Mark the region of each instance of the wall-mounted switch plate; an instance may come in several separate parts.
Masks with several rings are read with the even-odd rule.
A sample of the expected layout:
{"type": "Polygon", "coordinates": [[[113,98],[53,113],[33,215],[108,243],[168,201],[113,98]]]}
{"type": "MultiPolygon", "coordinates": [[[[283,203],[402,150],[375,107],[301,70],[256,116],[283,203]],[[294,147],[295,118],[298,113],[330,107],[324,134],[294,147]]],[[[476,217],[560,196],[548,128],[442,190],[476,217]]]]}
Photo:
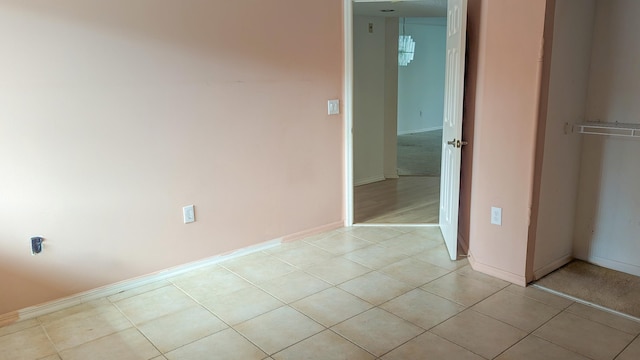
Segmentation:
{"type": "Polygon", "coordinates": [[[496,207],[491,207],[491,224],[502,226],[502,208],[496,207]]]}
{"type": "Polygon", "coordinates": [[[340,108],[339,101],[338,99],[328,100],[328,115],[336,115],[340,113],[340,108]]]}
{"type": "Polygon", "coordinates": [[[194,205],[183,206],[183,219],[185,224],[195,222],[195,216],[194,205]]]}

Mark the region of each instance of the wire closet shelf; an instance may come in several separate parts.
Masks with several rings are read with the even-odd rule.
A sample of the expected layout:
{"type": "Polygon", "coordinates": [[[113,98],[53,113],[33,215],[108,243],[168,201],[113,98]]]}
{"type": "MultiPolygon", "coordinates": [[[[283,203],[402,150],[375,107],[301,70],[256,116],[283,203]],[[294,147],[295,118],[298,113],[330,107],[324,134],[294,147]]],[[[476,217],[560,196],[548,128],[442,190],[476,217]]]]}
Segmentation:
{"type": "Polygon", "coordinates": [[[636,138],[640,137],[640,124],[621,123],[591,122],[584,122],[582,123],[574,124],[574,131],[578,133],[592,135],[616,136],[625,137],[632,137],[636,138]]]}

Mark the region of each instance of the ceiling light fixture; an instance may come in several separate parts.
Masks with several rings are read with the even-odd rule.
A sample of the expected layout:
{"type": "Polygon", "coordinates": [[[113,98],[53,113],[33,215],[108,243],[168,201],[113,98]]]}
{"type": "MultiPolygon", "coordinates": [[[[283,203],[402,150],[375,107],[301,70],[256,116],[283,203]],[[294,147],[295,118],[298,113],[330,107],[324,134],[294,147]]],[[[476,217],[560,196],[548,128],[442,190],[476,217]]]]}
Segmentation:
{"type": "Polygon", "coordinates": [[[398,62],[399,66],[407,66],[414,59],[415,47],[415,42],[410,35],[405,35],[405,18],[402,18],[403,22],[402,35],[399,36],[398,47],[398,62]]]}

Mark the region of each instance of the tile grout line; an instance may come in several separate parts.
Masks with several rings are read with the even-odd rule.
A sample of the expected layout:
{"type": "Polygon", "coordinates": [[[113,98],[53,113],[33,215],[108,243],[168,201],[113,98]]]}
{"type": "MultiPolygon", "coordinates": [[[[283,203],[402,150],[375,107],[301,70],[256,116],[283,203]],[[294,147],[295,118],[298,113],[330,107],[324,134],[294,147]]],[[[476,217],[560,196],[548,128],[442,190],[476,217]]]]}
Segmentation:
{"type": "MultiPolygon", "coordinates": [[[[519,344],[529,337],[534,336],[539,338],[572,353],[579,354],[575,352],[544,338],[534,334],[537,331],[564,313],[574,315],[589,321],[614,329],[627,333],[614,327],[570,311],[569,308],[576,303],[581,303],[592,307],[599,310],[604,310],[608,313],[635,321],[640,320],[632,317],[631,319],[623,314],[591,304],[574,300],[569,306],[562,308],[549,305],[542,301],[523,294],[513,293],[508,290],[509,284],[495,291],[470,305],[464,305],[422,288],[426,285],[453,273],[475,281],[485,283],[482,279],[477,279],[469,274],[463,274],[458,272],[465,266],[454,269],[441,268],[448,272],[423,284],[418,286],[408,284],[385,273],[382,269],[386,267],[407,259],[414,259],[438,267],[437,265],[415,258],[416,254],[410,255],[404,254],[404,258],[381,267],[372,268],[350,259],[345,258],[345,255],[372,246],[383,246],[378,242],[374,242],[364,239],[352,234],[349,235],[353,237],[370,242],[371,244],[361,248],[355,249],[343,254],[334,254],[312,243],[306,242],[304,243],[331,254],[331,259],[340,258],[352,262],[371,270],[365,273],[356,276],[337,284],[333,284],[313,274],[306,271],[306,267],[298,266],[278,257],[276,253],[260,252],[264,255],[280,261],[294,268],[292,271],[279,275],[274,278],[261,283],[288,276],[297,271],[318,279],[330,285],[329,287],[313,292],[299,299],[288,301],[282,300],[272,292],[263,288],[257,283],[252,282],[241,275],[223,265],[224,262],[219,263],[220,268],[238,277],[257,289],[264,292],[283,304],[274,309],[264,312],[249,319],[244,320],[237,325],[241,324],[273,311],[286,307],[290,308],[320,326],[320,330],[272,353],[269,353],[241,333],[234,327],[221,318],[217,316],[215,312],[197,300],[184,289],[169,278],[166,285],[171,285],[192,300],[196,304],[221,321],[228,327],[181,345],[164,353],[158,349],[154,343],[147,337],[129,317],[124,314],[118,305],[107,296],[103,297],[110,305],[115,307],[122,316],[124,316],[131,325],[129,329],[134,328],[163,356],[172,351],[179,349],[217,333],[230,329],[266,354],[265,359],[275,355],[328,330],[351,344],[378,359],[402,347],[413,340],[427,333],[459,346],[467,351],[475,354],[475,352],[463,346],[441,337],[430,331],[445,322],[469,310],[488,317],[499,322],[522,330],[515,326],[471,308],[503,291],[505,291],[517,296],[521,296],[552,307],[559,311],[534,329],[530,331],[524,331],[526,335],[494,357],[498,357],[519,344]],[[377,309],[385,312],[397,317],[410,324],[414,325],[423,331],[398,345],[377,356],[359,345],[336,332],[335,327],[368,311],[377,309]],[[420,290],[432,295],[462,306],[462,310],[427,329],[412,322],[390,311],[383,309],[382,306],[415,290],[420,290]],[[330,326],[325,325],[315,320],[305,313],[292,306],[293,303],[307,298],[329,289],[334,289],[343,291],[363,301],[371,306],[371,307],[330,326]],[[371,273],[375,271],[392,279],[396,282],[406,284],[410,289],[379,304],[375,305],[364,299],[350,292],[339,287],[340,285],[371,273]]],[[[62,358],[59,350],[53,342],[40,318],[36,318],[38,326],[42,329],[59,357],[62,358]]],[[[637,333],[632,340],[614,356],[617,357],[625,351],[630,345],[640,337],[637,333]]],[[[114,332],[81,344],[77,345],[70,349],[92,342],[117,333],[118,332],[114,332]]],[[[546,291],[545,288],[534,285],[531,286],[564,298],[571,298],[562,294],[555,294],[551,291],[546,291]]],[[[139,294],[132,295],[126,298],[140,295],[156,289],[151,289],[139,294]]],[[[181,311],[172,312],[172,314],[181,311]]],[[[402,236],[402,234],[396,236],[402,236]]]]}
{"type": "MultiPolygon", "coordinates": [[[[562,348],[572,353],[577,354],[586,358],[588,358],[587,356],[577,353],[573,351],[542,337],[535,335],[534,332],[541,328],[554,319],[564,312],[567,308],[564,308],[534,329],[526,333],[528,334],[512,345],[510,346],[494,357],[495,358],[499,357],[502,354],[506,352],[510,349],[514,347],[518,344],[523,341],[530,336],[534,336],[544,340],[552,344],[562,348]]],[[[487,316],[494,318],[488,315],[487,316]]],[[[499,321],[501,320],[495,319],[499,321]]]]}
{"type": "Polygon", "coordinates": [[[638,334],[622,349],[614,356],[614,359],[617,359],[621,354],[625,352],[625,350],[631,346],[632,343],[639,339],[640,339],[640,334],[638,334]]]}
{"type": "MultiPolygon", "coordinates": [[[[281,302],[283,305],[276,308],[242,321],[238,325],[251,320],[268,313],[284,307],[288,307],[306,317],[315,323],[323,327],[321,331],[313,334],[303,339],[273,353],[268,352],[243,334],[230,324],[216,314],[206,306],[195,299],[185,290],[174,284],[175,287],[205,309],[207,311],[220,320],[230,329],[259,349],[269,357],[271,357],[281,351],[320,333],[328,329],[327,327],[291,306],[286,302],[281,300],[274,295],[260,287],[256,284],[230,269],[221,264],[219,265],[231,273],[241,278],[258,289],[268,294],[268,295],[281,302]]],[[[212,335],[214,334],[210,334],[187,344],[184,344],[177,348],[170,351],[172,351],[190,344],[212,335]]],[[[291,272],[275,277],[278,278],[291,274],[291,272]]],[[[271,254],[264,254],[268,256],[275,256],[271,254]]],[[[310,295],[311,296],[323,290],[322,290],[310,295]]],[[[215,332],[217,333],[226,329],[215,332]]],[[[296,267],[295,265],[289,264],[290,265],[296,267]]],[[[161,352],[162,355],[166,354],[161,352]]]]}
{"type": "Polygon", "coordinates": [[[56,353],[56,354],[59,358],[63,358],[62,357],[60,354],[60,350],[56,345],[55,343],[51,338],[43,323],[38,318],[39,327],[40,327],[51,344],[56,353]]]}
{"type": "MultiPolygon", "coordinates": [[[[147,336],[142,330],[138,328],[138,327],[133,320],[128,317],[116,303],[112,301],[107,297],[104,298],[114,307],[131,323],[133,329],[134,328],[135,328],[137,332],[145,338],[156,350],[160,354],[164,357],[164,354],[147,336]]],[[[168,284],[172,286],[173,286],[179,290],[181,290],[179,288],[172,283],[168,284]]],[[[124,331],[128,329],[125,329],[121,331],[124,331]]],[[[148,292],[154,290],[149,290],[148,292]]],[[[143,294],[146,293],[146,292],[143,292],[143,294]]]]}

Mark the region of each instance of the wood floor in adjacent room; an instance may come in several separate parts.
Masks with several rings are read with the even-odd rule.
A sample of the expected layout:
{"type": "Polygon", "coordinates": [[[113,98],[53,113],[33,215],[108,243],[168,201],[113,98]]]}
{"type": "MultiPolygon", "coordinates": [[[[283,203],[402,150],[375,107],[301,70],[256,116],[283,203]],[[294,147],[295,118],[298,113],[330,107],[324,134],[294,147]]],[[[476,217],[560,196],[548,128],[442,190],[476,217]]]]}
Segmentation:
{"type": "Polygon", "coordinates": [[[354,192],[354,223],[397,224],[437,224],[439,216],[439,203],[440,177],[414,176],[402,176],[397,179],[391,179],[355,187],[354,192]]]}

